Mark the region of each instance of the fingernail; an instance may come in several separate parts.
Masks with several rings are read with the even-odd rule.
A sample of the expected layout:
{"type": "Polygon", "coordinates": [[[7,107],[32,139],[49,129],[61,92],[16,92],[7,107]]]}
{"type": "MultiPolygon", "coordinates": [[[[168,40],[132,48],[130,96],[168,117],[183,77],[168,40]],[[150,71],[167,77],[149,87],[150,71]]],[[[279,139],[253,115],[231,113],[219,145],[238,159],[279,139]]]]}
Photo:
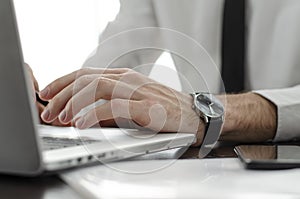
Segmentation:
{"type": "Polygon", "coordinates": [[[64,122],[66,119],[66,115],[67,117],[66,112],[64,109],[60,114],[59,116],[59,120],[62,122],[64,122]]]}
{"type": "Polygon", "coordinates": [[[50,91],[50,90],[47,86],[45,89],[40,92],[40,96],[44,98],[45,98],[49,95],[50,91]]]}
{"type": "Polygon", "coordinates": [[[41,115],[42,118],[46,121],[48,121],[50,117],[50,114],[49,110],[44,110],[42,114],[41,115]]]}
{"type": "Polygon", "coordinates": [[[77,120],[75,124],[77,128],[82,128],[85,120],[83,119],[85,118],[81,118],[77,120]]]}

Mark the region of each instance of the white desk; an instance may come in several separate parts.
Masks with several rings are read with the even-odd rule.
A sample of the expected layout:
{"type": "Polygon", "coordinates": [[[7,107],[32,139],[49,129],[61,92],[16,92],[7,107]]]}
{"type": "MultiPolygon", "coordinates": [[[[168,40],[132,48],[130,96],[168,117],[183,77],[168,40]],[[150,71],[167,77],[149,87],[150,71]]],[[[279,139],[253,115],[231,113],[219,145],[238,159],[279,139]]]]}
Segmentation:
{"type": "Polygon", "coordinates": [[[64,180],[84,196],[90,197],[107,198],[203,198],[207,199],[214,198],[228,198],[232,199],[239,198],[245,199],[252,198],[276,198],[280,199],[285,198],[300,198],[300,169],[275,171],[257,171],[245,170],[240,163],[238,159],[230,158],[231,159],[177,160],[141,160],[113,163],[108,166],[103,165],[86,168],[69,172],[61,175],[64,180]],[[143,172],[143,174],[132,174],[133,170],[135,172],[143,172]],[[148,172],[154,168],[158,171],[148,172]]]}

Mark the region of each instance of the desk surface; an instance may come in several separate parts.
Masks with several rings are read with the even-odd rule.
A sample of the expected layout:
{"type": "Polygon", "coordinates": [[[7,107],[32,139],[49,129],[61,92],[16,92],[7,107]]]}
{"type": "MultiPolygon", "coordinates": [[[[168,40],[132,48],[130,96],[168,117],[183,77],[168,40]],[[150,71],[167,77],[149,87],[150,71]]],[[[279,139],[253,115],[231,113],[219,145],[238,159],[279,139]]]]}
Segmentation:
{"type": "Polygon", "coordinates": [[[300,190],[296,187],[299,183],[300,174],[299,169],[266,171],[258,170],[245,170],[237,158],[216,158],[214,159],[206,159],[200,160],[196,159],[182,160],[161,160],[125,161],[112,163],[108,166],[104,165],[85,168],[75,172],[68,172],[62,175],[62,178],[88,198],[94,197],[99,198],[126,198],[135,199],[149,198],[153,199],[158,198],[181,198],[214,199],[218,198],[227,199],[246,198],[267,199],[265,198],[280,199],[284,198],[295,199],[300,197],[300,190]],[[136,172],[142,172],[142,174],[136,174],[136,172]]]}
{"type": "MultiPolygon", "coordinates": [[[[82,198],[80,195],[64,182],[56,175],[52,176],[47,176],[36,178],[26,178],[4,175],[0,175],[0,195],[6,198],[39,199],[58,199],[56,198],[75,199],[82,198]]],[[[184,154],[182,158],[188,159],[192,158],[196,158],[197,154],[197,149],[191,148],[184,154]]],[[[172,158],[169,153],[162,153],[158,155],[161,159],[167,159],[172,158]]],[[[158,157],[156,156],[150,155],[150,159],[154,159],[158,157]]],[[[225,152],[227,157],[231,152],[229,148],[229,152],[225,152]]],[[[145,159],[149,159],[149,157],[144,157],[145,159]]],[[[220,154],[221,157],[225,155],[220,154]]],[[[226,151],[225,149],[220,151],[226,151]]]]}
{"type": "MultiPolygon", "coordinates": [[[[249,175],[248,171],[244,170],[239,164],[239,160],[230,158],[231,159],[215,159],[203,161],[194,160],[196,164],[185,164],[184,161],[178,161],[167,169],[165,173],[155,172],[152,181],[153,185],[158,184],[155,175],[163,176],[159,182],[160,186],[152,186],[159,191],[165,190],[164,194],[175,194],[175,196],[184,196],[175,191],[182,189],[186,184],[192,185],[187,187],[192,187],[186,192],[195,197],[196,192],[199,196],[199,190],[204,194],[206,194],[204,198],[209,198],[209,192],[215,189],[211,187],[216,187],[221,194],[221,190],[225,195],[220,194],[221,198],[226,198],[227,194],[231,198],[241,198],[245,192],[251,198],[297,198],[300,194],[297,188],[292,187],[297,184],[300,174],[299,170],[293,171],[286,173],[284,171],[276,173],[270,173],[266,174],[265,172],[257,173],[253,172],[253,176],[249,175]],[[188,166],[187,171],[193,170],[197,170],[201,173],[197,178],[193,177],[195,172],[186,173],[181,170],[188,166]],[[170,173],[180,170],[180,167],[182,175],[170,175],[170,173]],[[230,188],[236,191],[234,196],[225,188],[230,188]],[[272,185],[268,187],[265,184],[261,184],[263,181],[272,185]],[[266,187],[269,191],[265,193],[262,190],[266,187]],[[191,192],[194,189],[195,193],[191,192]],[[205,171],[208,169],[210,172],[205,171]]],[[[59,198],[74,199],[82,198],[83,195],[76,192],[76,187],[72,188],[61,180],[58,176],[51,176],[35,178],[24,178],[2,175],[0,178],[0,195],[6,198],[55,199],[59,198]]],[[[149,187],[147,183],[143,178],[136,175],[128,175],[108,170],[104,167],[95,167],[96,171],[99,171],[105,174],[103,179],[113,179],[108,176],[115,177],[115,181],[119,179],[124,183],[131,186],[139,185],[142,188],[149,187]]],[[[232,157],[234,154],[231,146],[230,147],[218,148],[212,152],[211,157],[232,157]]],[[[140,160],[157,159],[168,159],[172,158],[172,152],[162,152],[164,153],[151,155],[147,157],[141,157],[140,160]]],[[[190,148],[181,158],[190,159],[195,159],[198,151],[196,149],[190,148]]],[[[130,161],[122,163],[113,163],[132,167],[130,161]]],[[[120,189],[124,185],[121,183],[109,186],[114,190],[118,184],[120,189]]],[[[153,161],[149,164],[157,164],[157,161],[153,161]]],[[[70,173],[73,181],[73,174],[76,172],[70,173]]]]}

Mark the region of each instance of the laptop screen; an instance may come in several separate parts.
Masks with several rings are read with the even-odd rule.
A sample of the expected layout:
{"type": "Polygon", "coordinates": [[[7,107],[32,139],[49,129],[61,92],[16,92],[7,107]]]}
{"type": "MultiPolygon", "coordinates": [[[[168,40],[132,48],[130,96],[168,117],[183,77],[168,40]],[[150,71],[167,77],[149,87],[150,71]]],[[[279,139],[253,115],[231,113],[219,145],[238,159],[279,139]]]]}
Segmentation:
{"type": "Polygon", "coordinates": [[[35,172],[40,166],[40,158],[35,131],[34,119],[37,121],[37,116],[35,108],[33,104],[33,99],[30,94],[23,66],[24,61],[23,61],[16,20],[13,4],[12,0],[1,0],[0,3],[0,81],[0,132],[0,172],[25,173],[35,172]]]}

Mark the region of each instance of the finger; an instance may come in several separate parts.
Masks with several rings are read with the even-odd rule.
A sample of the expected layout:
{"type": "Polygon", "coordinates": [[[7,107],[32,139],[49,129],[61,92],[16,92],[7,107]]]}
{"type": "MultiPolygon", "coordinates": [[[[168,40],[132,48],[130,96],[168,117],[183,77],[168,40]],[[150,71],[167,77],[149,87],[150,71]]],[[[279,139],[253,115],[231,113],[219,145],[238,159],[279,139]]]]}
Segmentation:
{"type": "Polygon", "coordinates": [[[122,82],[125,83],[129,84],[136,87],[139,86],[146,85],[150,83],[156,83],[155,81],[147,77],[142,74],[132,70],[125,73],[119,74],[102,74],[101,76],[105,77],[105,78],[117,80],[122,82]]]}
{"type": "Polygon", "coordinates": [[[83,88],[91,82],[93,81],[95,75],[84,75],[79,78],[76,82],[76,85],[74,82],[66,87],[60,92],[51,100],[50,100],[48,105],[47,106],[47,107],[42,114],[41,117],[45,122],[49,123],[54,121],[65,106],[69,99],[83,88]]]}
{"type": "Polygon", "coordinates": [[[40,103],[38,102],[36,102],[36,105],[39,115],[42,113],[45,107],[40,103]]]}
{"type": "Polygon", "coordinates": [[[39,91],[39,86],[37,81],[34,75],[32,70],[28,64],[24,63],[24,65],[32,81],[34,90],[37,91],[39,91]]]}
{"type": "Polygon", "coordinates": [[[131,120],[136,120],[141,114],[140,109],[141,111],[142,105],[141,101],[128,100],[120,99],[114,99],[112,100],[89,111],[89,112],[82,116],[76,119],[75,126],[78,128],[83,129],[91,127],[99,123],[99,122],[120,118],[131,120]]]}
{"type": "Polygon", "coordinates": [[[61,113],[59,119],[62,123],[66,123],[70,122],[75,115],[83,108],[91,104],[100,99],[122,98],[127,99],[139,99],[143,95],[139,95],[142,91],[142,89],[138,89],[141,84],[133,82],[148,81],[147,79],[139,77],[139,74],[135,72],[130,71],[122,74],[100,74],[84,75],[58,93],[51,101],[45,113],[42,114],[42,117],[45,122],[50,122],[57,118],[58,114],[61,113]],[[77,95],[77,93],[91,82],[94,80],[96,80],[95,84],[91,85],[87,88],[83,89],[86,90],[77,95]],[[66,112],[61,110],[67,105],[66,112]],[[130,81],[133,81],[132,85],[130,81]]]}
{"type": "MultiPolygon", "coordinates": [[[[70,98],[81,90],[93,81],[97,76],[95,75],[84,75],[79,78],[76,82],[69,85],[65,88],[59,93],[48,103],[47,107],[42,114],[42,119],[46,122],[52,122],[56,119],[58,115],[64,108],[66,104],[70,99],[70,98]]],[[[66,124],[68,123],[67,121],[66,124]]]]}
{"type": "Polygon", "coordinates": [[[130,99],[139,99],[139,91],[135,91],[130,87],[126,84],[109,79],[103,78],[102,77],[96,79],[82,90],[75,95],[69,100],[64,109],[59,116],[60,120],[62,123],[66,122],[70,122],[81,110],[83,108],[92,104],[97,101],[101,99],[109,100],[113,98],[130,99]]]}
{"type": "Polygon", "coordinates": [[[31,75],[33,82],[35,91],[39,92],[37,91],[39,91],[39,86],[37,81],[32,71],[31,70],[32,74],[31,72],[32,77],[31,75]]]}
{"type": "Polygon", "coordinates": [[[128,69],[121,68],[119,69],[107,69],[89,68],[85,68],[78,70],[57,79],[51,83],[44,89],[40,92],[40,97],[45,100],[47,100],[51,99],[58,93],[66,87],[75,81],[75,80],[84,75],[95,74],[118,74],[125,73],[130,70],[128,69]]]}
{"type": "Polygon", "coordinates": [[[39,90],[39,86],[37,81],[34,75],[33,76],[33,72],[31,77],[33,81],[34,89],[34,90],[38,92],[39,90]]]}
{"type": "MultiPolygon", "coordinates": [[[[59,114],[65,107],[68,101],[79,92],[88,85],[96,79],[100,75],[91,74],[93,75],[86,75],[82,76],[74,82],[73,83],[69,85],[60,92],[51,100],[47,106],[46,110],[42,113],[42,118],[46,123],[52,122],[57,118],[59,114]]],[[[89,93],[83,94],[84,102],[88,99],[92,99],[92,101],[90,102],[82,103],[82,106],[75,106],[79,108],[80,109],[76,109],[76,114],[85,106],[95,102],[95,98],[93,94],[91,97],[87,97],[96,92],[92,92],[88,90],[86,91],[89,93]]],[[[61,122],[66,124],[70,122],[72,118],[66,121],[66,115],[64,111],[60,116],[60,120],[61,122]]]]}
{"type": "Polygon", "coordinates": [[[28,64],[24,63],[25,72],[26,72],[28,77],[30,78],[30,84],[32,93],[31,91],[31,93],[33,101],[37,101],[36,100],[35,92],[37,91],[36,87],[36,83],[37,84],[33,74],[32,70],[29,66],[28,64]]]}
{"type": "MultiPolygon", "coordinates": [[[[65,124],[63,124],[57,119],[55,120],[52,122],[51,122],[51,125],[56,126],[71,126],[71,123],[65,124]]],[[[45,108],[46,107],[41,104],[37,102],[36,104],[38,111],[39,115],[42,113],[45,108]]],[[[50,124],[50,123],[45,123],[40,116],[40,123],[49,124],[50,124]]]]}
{"type": "Polygon", "coordinates": [[[67,75],[61,77],[57,79],[44,88],[40,93],[40,95],[41,99],[48,100],[52,99],[55,95],[68,86],[75,81],[76,78],[78,78],[83,75],[88,74],[88,70],[87,69],[85,70],[80,70],[83,72],[77,71],[73,72],[67,75]]]}

